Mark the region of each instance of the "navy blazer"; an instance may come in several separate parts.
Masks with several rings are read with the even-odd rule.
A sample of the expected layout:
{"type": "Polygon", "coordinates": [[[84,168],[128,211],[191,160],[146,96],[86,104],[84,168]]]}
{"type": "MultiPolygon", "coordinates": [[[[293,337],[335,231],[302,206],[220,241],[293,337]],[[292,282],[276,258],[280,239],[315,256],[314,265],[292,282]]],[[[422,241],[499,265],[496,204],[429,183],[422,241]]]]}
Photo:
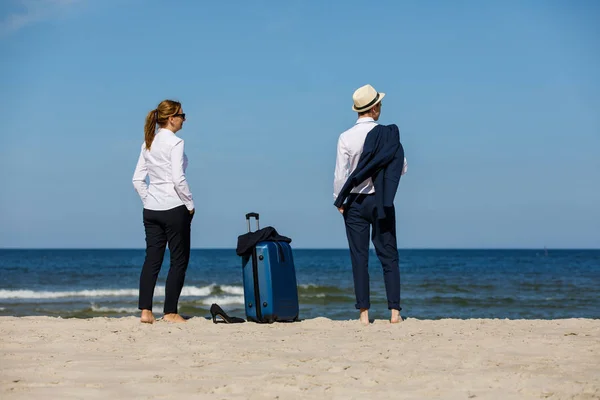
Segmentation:
{"type": "Polygon", "coordinates": [[[339,208],[350,194],[351,190],[368,178],[372,178],[375,189],[376,203],[376,214],[378,219],[385,218],[385,207],[392,207],[402,173],[404,162],[404,150],[399,139],[399,128],[393,124],[388,126],[378,125],[367,134],[360,159],[356,168],[348,178],[337,197],[334,205],[339,208]]]}

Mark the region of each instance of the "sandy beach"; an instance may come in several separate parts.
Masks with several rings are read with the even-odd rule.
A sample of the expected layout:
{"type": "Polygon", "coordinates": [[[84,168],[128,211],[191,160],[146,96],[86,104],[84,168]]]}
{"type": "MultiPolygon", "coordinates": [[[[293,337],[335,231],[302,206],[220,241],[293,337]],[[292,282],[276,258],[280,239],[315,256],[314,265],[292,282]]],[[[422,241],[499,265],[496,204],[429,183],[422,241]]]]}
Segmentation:
{"type": "Polygon", "coordinates": [[[408,319],[394,326],[383,320],[377,320],[365,328],[354,321],[336,321],[318,318],[291,324],[262,325],[250,323],[232,325],[220,324],[201,318],[193,318],[183,325],[160,321],[152,325],[140,324],[136,317],[118,318],[69,319],[45,317],[0,317],[0,398],[5,399],[213,399],[365,399],[433,398],[454,399],[600,399],[600,320],[580,319],[552,320],[504,320],[494,319],[452,320],[426,320],[408,319]]]}

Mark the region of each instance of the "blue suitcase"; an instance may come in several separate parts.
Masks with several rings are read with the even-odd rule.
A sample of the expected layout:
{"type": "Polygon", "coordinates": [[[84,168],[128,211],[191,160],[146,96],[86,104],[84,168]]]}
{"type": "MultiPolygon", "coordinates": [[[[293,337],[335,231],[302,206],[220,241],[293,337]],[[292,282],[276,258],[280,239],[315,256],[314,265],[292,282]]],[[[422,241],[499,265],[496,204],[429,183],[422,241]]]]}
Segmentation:
{"type": "MultiPolygon", "coordinates": [[[[252,256],[246,256],[242,258],[245,310],[248,321],[263,323],[271,323],[277,321],[297,321],[299,314],[299,306],[296,275],[291,246],[287,242],[266,241],[257,243],[252,252],[252,256]]],[[[257,230],[259,227],[259,215],[255,213],[250,213],[245,216],[248,223],[248,229],[250,233],[250,217],[256,217],[257,230]]]]}

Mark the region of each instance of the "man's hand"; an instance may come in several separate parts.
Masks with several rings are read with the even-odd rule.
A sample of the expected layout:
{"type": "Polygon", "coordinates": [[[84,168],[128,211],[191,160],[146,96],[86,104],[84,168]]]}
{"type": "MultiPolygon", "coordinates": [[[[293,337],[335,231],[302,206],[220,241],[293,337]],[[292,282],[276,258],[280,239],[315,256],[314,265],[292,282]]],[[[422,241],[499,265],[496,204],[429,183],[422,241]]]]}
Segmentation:
{"type": "Polygon", "coordinates": [[[189,210],[190,215],[193,215],[195,213],[195,209],[191,209],[193,210],[189,210]]]}
{"type": "Polygon", "coordinates": [[[343,207],[339,207],[338,210],[342,215],[344,212],[344,207],[342,206],[343,207]]]}

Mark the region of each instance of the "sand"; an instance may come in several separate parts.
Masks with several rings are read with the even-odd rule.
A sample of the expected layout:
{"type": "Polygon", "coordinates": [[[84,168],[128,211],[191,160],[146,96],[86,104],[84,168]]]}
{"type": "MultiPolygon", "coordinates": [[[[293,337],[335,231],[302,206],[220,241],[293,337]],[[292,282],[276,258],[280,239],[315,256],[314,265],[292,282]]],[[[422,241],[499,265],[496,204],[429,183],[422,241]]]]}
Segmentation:
{"type": "Polygon", "coordinates": [[[203,318],[193,318],[183,325],[159,321],[153,325],[141,324],[136,317],[116,318],[68,319],[44,317],[0,317],[0,399],[342,399],[600,399],[600,320],[580,319],[551,320],[449,319],[435,321],[412,319],[393,325],[384,320],[377,320],[368,327],[354,321],[336,321],[318,318],[291,324],[215,324],[203,318]]]}

